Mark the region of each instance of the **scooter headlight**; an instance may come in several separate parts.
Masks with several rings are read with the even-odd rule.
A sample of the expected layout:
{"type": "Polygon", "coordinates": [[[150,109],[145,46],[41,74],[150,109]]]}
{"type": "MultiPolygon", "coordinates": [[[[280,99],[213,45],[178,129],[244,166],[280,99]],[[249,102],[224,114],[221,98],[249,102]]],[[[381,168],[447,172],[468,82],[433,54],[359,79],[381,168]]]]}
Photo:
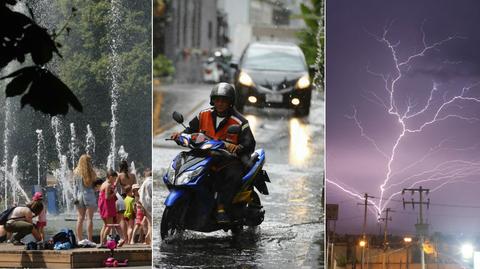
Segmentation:
{"type": "Polygon", "coordinates": [[[210,149],[212,146],[212,144],[208,144],[206,143],[200,147],[202,148],[200,149],[205,149],[203,150],[210,149]]]}
{"type": "Polygon", "coordinates": [[[182,185],[186,184],[190,182],[192,178],[194,178],[201,174],[204,168],[202,165],[194,170],[190,171],[186,171],[177,177],[176,181],[176,185],[182,185]]]}
{"type": "Polygon", "coordinates": [[[175,170],[172,166],[171,164],[167,170],[166,177],[167,175],[167,180],[170,184],[174,184],[175,178],[175,170]]]}

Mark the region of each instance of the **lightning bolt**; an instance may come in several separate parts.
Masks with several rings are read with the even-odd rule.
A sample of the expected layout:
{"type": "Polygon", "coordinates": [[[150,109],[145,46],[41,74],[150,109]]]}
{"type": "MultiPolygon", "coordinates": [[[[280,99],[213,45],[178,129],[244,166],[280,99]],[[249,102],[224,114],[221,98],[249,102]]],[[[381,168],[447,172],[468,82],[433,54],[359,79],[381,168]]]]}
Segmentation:
{"type": "MultiPolygon", "coordinates": [[[[399,53],[400,41],[394,43],[388,38],[391,25],[385,26],[380,36],[367,32],[371,36],[386,47],[392,60],[394,69],[393,74],[385,74],[376,72],[367,67],[367,72],[371,75],[379,78],[383,83],[383,89],[386,95],[382,98],[374,91],[368,92],[374,97],[366,100],[381,106],[400,128],[399,132],[392,138],[392,146],[386,150],[381,148],[377,142],[363,126],[356,107],[353,108],[353,114],[344,116],[353,122],[360,131],[360,135],[371,144],[378,154],[386,159],[386,173],[379,188],[380,194],[378,202],[368,201],[373,205],[378,216],[383,211],[394,197],[401,194],[401,190],[396,192],[399,188],[412,188],[422,183],[436,183],[431,192],[436,191],[449,184],[461,181],[470,176],[480,174],[480,161],[470,161],[458,159],[444,161],[427,170],[420,171],[401,179],[402,174],[419,166],[430,157],[448,149],[445,145],[449,142],[447,139],[443,140],[436,146],[432,148],[423,156],[406,165],[398,171],[394,171],[393,165],[397,159],[403,141],[408,137],[420,134],[428,127],[453,119],[465,121],[472,123],[480,121],[477,117],[468,117],[448,110],[456,106],[462,109],[461,104],[466,102],[480,105],[480,99],[468,95],[470,91],[477,86],[480,82],[474,83],[457,90],[455,94],[441,93],[440,84],[433,81],[427,98],[422,105],[414,103],[413,99],[409,97],[405,108],[401,109],[397,94],[400,92],[398,85],[405,76],[405,72],[409,71],[416,60],[425,56],[432,50],[436,50],[446,43],[458,39],[464,39],[464,37],[453,35],[429,44],[424,29],[424,23],[420,26],[422,47],[406,57],[400,57],[399,53]],[[387,190],[394,191],[389,195],[385,194],[387,190]]],[[[360,192],[339,183],[336,179],[329,178],[325,181],[351,196],[363,200],[363,196],[360,192]]],[[[445,64],[459,64],[459,62],[444,61],[445,64]]],[[[473,147],[461,149],[449,149],[452,150],[471,150],[473,147]]]]}

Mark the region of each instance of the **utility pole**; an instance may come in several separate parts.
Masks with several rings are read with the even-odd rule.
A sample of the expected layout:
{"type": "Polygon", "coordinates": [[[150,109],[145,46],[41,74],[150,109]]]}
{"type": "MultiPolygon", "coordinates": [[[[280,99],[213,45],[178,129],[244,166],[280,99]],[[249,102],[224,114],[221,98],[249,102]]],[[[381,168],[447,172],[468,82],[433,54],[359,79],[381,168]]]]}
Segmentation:
{"type": "Polygon", "coordinates": [[[424,223],[423,220],[423,205],[426,205],[428,210],[430,202],[429,198],[426,203],[423,200],[423,195],[424,191],[428,196],[429,190],[430,189],[423,189],[421,185],[418,189],[403,189],[402,192],[402,196],[405,192],[406,191],[410,191],[412,195],[416,192],[420,193],[419,194],[419,201],[414,201],[413,197],[410,202],[406,202],[402,197],[404,210],[406,204],[411,204],[413,209],[415,208],[415,204],[419,205],[419,222],[415,225],[417,232],[417,233],[420,237],[421,260],[422,268],[423,269],[425,269],[425,255],[423,247],[424,241],[424,236],[428,234],[428,224],[424,223]]]}
{"type": "MultiPolygon", "coordinates": [[[[364,195],[364,219],[362,231],[362,235],[363,247],[361,244],[362,250],[362,258],[361,269],[365,269],[365,265],[364,267],[365,261],[365,249],[368,245],[367,246],[366,233],[367,215],[368,198],[374,198],[373,196],[369,196],[366,192],[364,195]]],[[[363,204],[358,204],[361,205],[363,204]]]]}
{"type": "Polygon", "coordinates": [[[381,218],[379,219],[385,222],[384,229],[384,243],[383,241],[384,248],[383,259],[382,261],[383,269],[386,269],[386,260],[388,245],[387,236],[388,232],[387,231],[388,225],[388,221],[392,221],[392,218],[388,216],[389,214],[389,212],[394,212],[391,208],[387,208],[386,210],[386,214],[385,218],[381,218]]]}

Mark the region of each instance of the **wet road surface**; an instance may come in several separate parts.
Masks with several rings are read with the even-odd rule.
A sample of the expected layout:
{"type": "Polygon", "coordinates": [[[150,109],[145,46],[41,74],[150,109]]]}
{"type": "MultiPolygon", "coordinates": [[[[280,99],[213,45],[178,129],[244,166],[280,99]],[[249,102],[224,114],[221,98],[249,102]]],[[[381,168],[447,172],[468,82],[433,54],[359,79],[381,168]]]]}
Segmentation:
{"type": "MultiPolygon", "coordinates": [[[[214,267],[239,268],[323,268],[323,210],[321,206],[321,190],[323,186],[323,111],[323,100],[315,94],[312,101],[312,108],[310,116],[302,118],[293,117],[291,111],[280,109],[246,109],[244,114],[248,119],[257,142],[257,148],[264,148],[266,152],[266,162],[264,169],[268,172],[272,182],[268,184],[270,196],[260,195],[265,211],[265,220],[259,227],[245,229],[239,239],[233,239],[230,232],[219,231],[210,233],[203,233],[187,231],[170,239],[166,242],[161,242],[159,232],[160,219],[164,208],[163,203],[168,191],[159,178],[171,160],[182,149],[175,144],[164,140],[172,131],[184,129],[177,125],[156,137],[154,141],[153,164],[155,177],[154,192],[154,232],[153,265],[158,268],[210,268],[214,267]]],[[[177,102],[165,103],[161,111],[176,110],[185,113],[198,102],[203,102],[202,108],[208,106],[208,98],[203,99],[193,98],[201,96],[208,97],[211,85],[172,85],[165,90],[164,94],[177,102]]],[[[193,115],[184,114],[187,123],[193,115]]]]}

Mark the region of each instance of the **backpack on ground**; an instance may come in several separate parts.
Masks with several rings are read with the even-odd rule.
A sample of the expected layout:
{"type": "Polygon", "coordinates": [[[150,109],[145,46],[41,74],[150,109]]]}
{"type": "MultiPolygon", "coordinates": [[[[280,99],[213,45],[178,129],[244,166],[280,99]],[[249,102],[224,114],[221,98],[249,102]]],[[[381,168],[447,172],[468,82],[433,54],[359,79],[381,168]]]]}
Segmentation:
{"type": "Polygon", "coordinates": [[[77,246],[76,242],[76,238],[74,232],[70,229],[61,229],[61,231],[56,234],[52,237],[53,243],[53,244],[60,243],[64,243],[69,242],[73,248],[77,246]]]}
{"type": "Polygon", "coordinates": [[[5,225],[8,220],[9,220],[8,218],[9,216],[13,211],[16,207],[11,207],[9,208],[4,211],[0,213],[0,225],[5,225]]]}

